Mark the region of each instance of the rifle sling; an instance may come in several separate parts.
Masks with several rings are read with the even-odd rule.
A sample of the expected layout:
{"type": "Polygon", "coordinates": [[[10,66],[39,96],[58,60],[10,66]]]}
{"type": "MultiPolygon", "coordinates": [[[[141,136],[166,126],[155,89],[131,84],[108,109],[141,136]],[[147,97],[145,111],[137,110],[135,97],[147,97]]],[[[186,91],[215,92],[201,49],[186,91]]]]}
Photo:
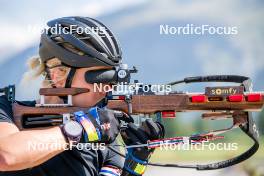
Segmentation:
{"type": "Polygon", "coordinates": [[[233,158],[227,160],[209,164],[201,165],[186,165],[172,164],[154,163],[150,162],[147,164],[153,166],[166,167],[170,167],[187,168],[191,168],[199,170],[213,170],[220,169],[224,168],[229,167],[242,162],[249,158],[256,153],[259,147],[258,135],[258,131],[257,130],[256,125],[252,117],[252,113],[248,113],[248,122],[244,125],[242,126],[241,124],[240,128],[242,131],[254,141],[254,145],[251,147],[246,151],[240,155],[233,158]]]}

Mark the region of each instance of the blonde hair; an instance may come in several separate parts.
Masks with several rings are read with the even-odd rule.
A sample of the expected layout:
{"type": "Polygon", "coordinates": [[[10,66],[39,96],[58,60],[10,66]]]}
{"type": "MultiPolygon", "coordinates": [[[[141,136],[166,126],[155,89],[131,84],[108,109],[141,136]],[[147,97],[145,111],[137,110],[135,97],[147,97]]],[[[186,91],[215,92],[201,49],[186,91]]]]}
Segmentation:
{"type": "MultiPolygon", "coordinates": [[[[33,80],[41,76],[41,75],[44,76],[44,81],[43,79],[42,86],[45,87],[52,87],[55,83],[54,81],[50,79],[47,75],[48,75],[47,71],[49,71],[49,67],[54,67],[60,65],[62,65],[61,61],[57,58],[54,58],[49,60],[45,63],[44,64],[39,56],[36,56],[29,59],[28,58],[27,64],[29,68],[29,70],[23,75],[22,82],[21,80],[22,85],[26,85],[29,81],[33,80]]],[[[79,50],[79,49],[68,43],[64,43],[62,38],[61,37],[57,37],[53,39],[57,41],[57,42],[61,42],[61,46],[70,51],[76,54],[81,55],[85,55],[85,53],[79,50]]],[[[68,74],[70,70],[70,67],[62,66],[54,68],[51,69],[60,69],[61,74],[59,80],[56,81],[60,81],[66,79],[68,74]]],[[[95,48],[87,41],[85,41],[85,43],[93,48],[95,48]]]]}
{"type": "Polygon", "coordinates": [[[27,60],[27,65],[29,69],[28,71],[24,73],[21,83],[24,85],[28,83],[29,81],[34,80],[40,77],[41,76],[44,78],[42,82],[42,86],[45,87],[53,87],[51,86],[55,84],[55,82],[49,78],[47,71],[49,71],[49,67],[51,67],[52,69],[59,69],[61,74],[59,75],[59,79],[56,81],[60,81],[66,79],[68,74],[70,70],[70,68],[62,65],[61,61],[57,58],[54,58],[49,60],[45,63],[43,63],[40,57],[36,56],[35,56],[27,60]],[[52,68],[53,67],[55,67],[56,68],[52,68]],[[58,67],[55,66],[60,66],[58,67]]]}

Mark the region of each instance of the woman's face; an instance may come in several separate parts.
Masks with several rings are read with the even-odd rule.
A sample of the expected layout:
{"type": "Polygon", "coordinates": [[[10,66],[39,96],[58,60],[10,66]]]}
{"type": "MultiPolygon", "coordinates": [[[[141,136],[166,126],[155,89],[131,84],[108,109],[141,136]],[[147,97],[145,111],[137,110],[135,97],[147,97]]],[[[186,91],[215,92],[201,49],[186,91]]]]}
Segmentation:
{"type": "Polygon", "coordinates": [[[77,69],[72,81],[71,87],[85,88],[89,89],[89,92],[80,94],[75,96],[73,96],[73,102],[74,106],[85,107],[93,106],[94,105],[106,96],[106,92],[102,91],[94,90],[94,85],[92,84],[87,83],[85,80],[85,73],[89,70],[109,69],[111,69],[111,67],[92,67],[90,68],[83,68],[77,69]]]}

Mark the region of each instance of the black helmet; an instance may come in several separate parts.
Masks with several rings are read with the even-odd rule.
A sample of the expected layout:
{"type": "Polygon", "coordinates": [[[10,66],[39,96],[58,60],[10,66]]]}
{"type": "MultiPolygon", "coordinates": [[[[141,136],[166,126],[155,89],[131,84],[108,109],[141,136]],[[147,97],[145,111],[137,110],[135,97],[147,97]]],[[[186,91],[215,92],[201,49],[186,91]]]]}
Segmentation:
{"type": "Polygon", "coordinates": [[[120,46],[118,42],[111,32],[107,27],[97,20],[91,18],[85,17],[79,17],[65,17],[56,19],[48,22],[48,29],[44,30],[41,36],[41,40],[39,48],[39,53],[40,57],[44,63],[48,60],[55,57],[61,60],[63,64],[73,67],[80,68],[84,67],[101,66],[116,66],[120,64],[122,58],[121,55],[122,55],[120,46]],[[68,48],[62,44],[70,44],[74,48],[80,51],[81,54],[74,52],[68,48]],[[56,40],[59,38],[61,40],[56,40]]]}

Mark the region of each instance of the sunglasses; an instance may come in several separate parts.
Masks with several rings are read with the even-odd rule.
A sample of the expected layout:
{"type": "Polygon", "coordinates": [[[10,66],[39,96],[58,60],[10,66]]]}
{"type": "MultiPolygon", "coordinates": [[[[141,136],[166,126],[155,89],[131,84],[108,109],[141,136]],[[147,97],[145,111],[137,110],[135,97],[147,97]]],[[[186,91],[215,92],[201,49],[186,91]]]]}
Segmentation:
{"type": "MultiPolygon", "coordinates": [[[[89,70],[85,72],[85,80],[86,82],[91,84],[96,83],[100,83],[109,84],[113,85],[122,83],[125,84],[130,83],[131,75],[131,73],[137,73],[138,71],[134,65],[133,69],[128,69],[128,68],[127,64],[120,64],[120,65],[110,70],[109,69],[93,70],[89,70]]],[[[50,68],[51,69],[64,66],[67,66],[62,63],[63,64],[55,65],[57,66],[47,67],[46,70],[48,72],[50,68]]],[[[71,77],[73,76],[72,74],[71,77]]]]}

